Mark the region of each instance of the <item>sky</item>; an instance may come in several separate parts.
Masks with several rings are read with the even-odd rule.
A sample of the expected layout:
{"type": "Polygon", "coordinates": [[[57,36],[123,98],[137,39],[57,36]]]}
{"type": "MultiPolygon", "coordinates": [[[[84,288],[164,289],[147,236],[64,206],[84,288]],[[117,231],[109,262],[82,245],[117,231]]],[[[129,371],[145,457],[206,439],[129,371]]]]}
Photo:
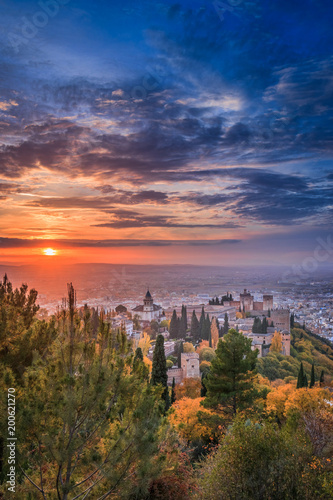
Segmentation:
{"type": "MultiPolygon", "coordinates": [[[[333,180],[333,32],[331,25],[333,6],[331,1],[250,0],[161,2],[50,0],[41,1],[1,0],[0,5],[0,214],[0,262],[33,263],[47,259],[70,262],[98,262],[148,264],[297,264],[312,256],[319,239],[326,241],[332,234],[333,180]],[[56,250],[55,255],[45,255],[45,247],[56,250]]],[[[332,250],[327,259],[332,262],[332,250]]]]}

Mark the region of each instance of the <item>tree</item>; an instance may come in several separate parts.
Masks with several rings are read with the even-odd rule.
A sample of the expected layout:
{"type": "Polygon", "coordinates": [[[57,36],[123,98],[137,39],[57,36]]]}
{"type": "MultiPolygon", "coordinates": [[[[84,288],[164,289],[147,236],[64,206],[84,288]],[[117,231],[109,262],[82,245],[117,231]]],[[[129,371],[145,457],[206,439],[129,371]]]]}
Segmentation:
{"type": "Polygon", "coordinates": [[[205,406],[210,407],[216,407],[220,406],[224,409],[225,413],[234,415],[239,411],[248,408],[253,402],[258,395],[254,385],[256,378],[255,368],[258,354],[258,350],[251,351],[251,341],[232,328],[224,338],[224,340],[220,339],[218,345],[216,352],[216,356],[211,363],[211,369],[205,382],[207,389],[207,395],[205,401],[205,406]]]}
{"type": "Polygon", "coordinates": [[[303,366],[303,362],[301,362],[297,380],[297,389],[305,387],[308,387],[308,382],[306,374],[305,374],[303,366]]]}
{"type": "Polygon", "coordinates": [[[290,328],[294,328],[295,324],[295,316],[293,312],[290,316],[290,328]]]}
{"type": "MultiPolygon", "coordinates": [[[[203,334],[204,325],[205,321],[205,316],[204,305],[202,308],[199,324],[200,326],[200,338],[203,339],[204,339],[203,334]]],[[[208,340],[207,338],[206,340],[208,340]]]]}
{"type": "Polygon", "coordinates": [[[282,352],[282,336],[280,332],[276,331],[275,332],[273,336],[270,348],[270,351],[273,352],[278,353],[278,354],[282,352]]]}
{"type": "Polygon", "coordinates": [[[181,355],[184,351],[184,344],[185,343],[181,342],[177,345],[179,346],[178,348],[178,352],[177,356],[178,360],[178,368],[181,368],[181,355]]]}
{"type": "Polygon", "coordinates": [[[134,314],[133,319],[133,326],[134,330],[138,331],[138,329],[139,331],[141,326],[140,323],[140,318],[138,314],[134,314]]]}
{"type": "Polygon", "coordinates": [[[200,324],[198,320],[194,309],[193,311],[191,321],[191,336],[192,336],[194,340],[198,341],[200,338],[200,324]]]}
{"type": "Polygon", "coordinates": [[[216,349],[219,338],[219,333],[216,318],[213,318],[211,325],[210,335],[211,337],[211,341],[213,349],[216,349]]]}
{"type": "Polygon", "coordinates": [[[162,398],[165,402],[165,411],[169,409],[170,403],[169,394],[167,382],[168,382],[167,370],[165,353],[164,348],[164,339],[163,335],[158,335],[156,341],[155,347],[153,355],[153,361],[151,379],[151,385],[161,385],[164,389],[162,394],[162,398]]]}
{"type": "Polygon", "coordinates": [[[178,337],[180,338],[184,338],[186,337],[187,325],[187,315],[186,306],[182,305],[182,309],[181,316],[179,319],[178,326],[178,337]]]}
{"type": "Polygon", "coordinates": [[[262,326],[260,318],[256,317],[255,317],[252,328],[252,332],[255,333],[261,333],[262,329],[262,326]]]}
{"type": "Polygon", "coordinates": [[[223,333],[224,335],[228,333],[229,329],[229,320],[228,315],[229,314],[225,313],[224,320],[223,333]]]}
{"type": "Polygon", "coordinates": [[[310,388],[314,387],[315,383],[315,377],[314,364],[312,363],[311,373],[310,388]]]}
{"type": "Polygon", "coordinates": [[[175,378],[173,377],[172,387],[171,391],[171,395],[170,404],[173,405],[176,399],[175,388],[175,378]]]}
{"type": "Polygon", "coordinates": [[[155,439],[156,433],[161,430],[161,418],[158,400],[160,396],[158,389],[147,383],[147,370],[143,364],[140,370],[134,369],[132,348],[123,332],[116,333],[110,330],[110,326],[101,321],[97,339],[86,338],[84,325],[75,308],[73,287],[69,284],[69,307],[58,320],[59,334],[45,359],[41,356],[35,356],[33,363],[24,373],[24,388],[17,412],[17,418],[20,436],[20,472],[23,476],[17,487],[17,497],[25,498],[57,498],[61,500],[89,495],[95,498],[114,496],[118,498],[138,496],[148,491],[149,483],[143,473],[146,466],[155,468],[153,456],[158,454],[158,445],[155,439]],[[128,480],[134,475],[135,481],[128,480]]]}
{"type": "Polygon", "coordinates": [[[195,352],[195,349],[192,343],[190,342],[186,342],[184,343],[183,344],[183,352],[186,353],[190,353],[195,352]]]}
{"type": "Polygon", "coordinates": [[[170,338],[175,339],[179,338],[178,337],[179,331],[178,317],[177,316],[176,310],[174,310],[173,313],[170,324],[169,332],[170,334],[170,338]]]}
{"type": "Polygon", "coordinates": [[[187,309],[185,305],[182,305],[182,311],[181,315],[182,321],[184,325],[185,333],[187,330],[187,326],[188,328],[187,321],[187,309]]]}
{"type": "Polygon", "coordinates": [[[202,328],[201,336],[203,340],[208,340],[209,342],[210,330],[211,325],[208,313],[205,318],[203,323],[202,328]]]}
{"type": "Polygon", "coordinates": [[[319,381],[320,387],[324,387],[324,380],[325,382],[324,375],[324,370],[322,370],[321,373],[319,381]]]}

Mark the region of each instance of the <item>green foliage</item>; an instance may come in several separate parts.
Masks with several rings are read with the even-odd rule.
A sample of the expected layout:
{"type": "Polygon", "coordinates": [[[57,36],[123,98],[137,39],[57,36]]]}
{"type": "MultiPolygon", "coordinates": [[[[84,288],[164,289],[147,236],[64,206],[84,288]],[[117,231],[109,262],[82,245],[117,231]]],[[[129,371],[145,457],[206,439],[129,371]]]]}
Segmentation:
{"type": "Polygon", "coordinates": [[[200,324],[198,320],[194,309],[193,311],[191,321],[191,335],[195,341],[198,341],[200,338],[200,324]]]}
{"type": "Polygon", "coordinates": [[[179,335],[179,327],[178,318],[176,312],[176,310],[174,310],[173,313],[170,323],[169,331],[170,335],[170,338],[175,339],[177,339],[179,335]]]}
{"type": "Polygon", "coordinates": [[[229,322],[228,315],[229,314],[225,313],[224,320],[223,331],[223,335],[226,335],[228,333],[229,329],[229,322]]]}
{"type": "Polygon", "coordinates": [[[121,499],[125,499],[137,492],[141,494],[149,490],[149,474],[146,467],[156,470],[153,458],[158,451],[156,436],[161,426],[160,391],[147,382],[148,370],[142,360],[142,353],[137,349],[135,357],[124,333],[113,333],[108,325],[101,322],[97,339],[87,338],[83,325],[73,309],[58,321],[59,334],[45,359],[38,355],[24,374],[24,387],[17,410],[18,445],[19,459],[24,474],[22,486],[18,485],[18,498],[25,498],[29,491],[32,499],[37,497],[70,499],[91,487],[91,496],[97,498],[110,491],[121,499]],[[137,477],[134,482],[126,479],[130,470],[137,477]],[[38,492],[28,478],[40,488],[38,492]]]}
{"type": "Polygon", "coordinates": [[[167,372],[167,367],[165,354],[164,347],[164,339],[163,335],[158,335],[156,341],[155,347],[153,355],[153,359],[151,379],[151,385],[161,385],[164,389],[162,394],[162,398],[165,402],[165,411],[170,407],[169,393],[167,383],[168,379],[167,372]]]}
{"type": "Polygon", "coordinates": [[[297,378],[301,361],[303,364],[303,368],[306,373],[310,374],[312,370],[312,365],[314,365],[314,370],[315,378],[319,379],[322,370],[327,372],[333,374],[333,349],[327,344],[326,339],[321,340],[318,336],[314,336],[307,331],[295,327],[291,332],[291,356],[284,356],[281,354],[271,352],[266,356],[258,360],[257,367],[259,373],[273,381],[276,379],[284,379],[291,376],[297,378]]]}
{"type": "Polygon", "coordinates": [[[230,428],[217,451],[211,455],[202,463],[199,477],[197,499],[219,500],[223,499],[230,500],[234,499],[241,500],[309,500],[314,498],[329,499],[329,495],[325,494],[325,482],[321,476],[324,472],[326,482],[330,480],[329,472],[319,469],[317,463],[312,461],[312,447],[300,428],[297,433],[287,425],[280,430],[277,426],[267,423],[261,424],[248,421],[244,422],[238,421],[230,428]]]}
{"type": "Polygon", "coordinates": [[[218,407],[220,404],[224,409],[226,413],[230,413],[234,415],[240,410],[247,409],[258,395],[254,385],[255,377],[255,368],[257,359],[258,351],[251,351],[251,341],[235,330],[231,329],[224,339],[220,339],[218,345],[216,352],[216,357],[212,360],[210,371],[205,381],[207,391],[207,395],[204,404],[207,407],[218,407]]]}

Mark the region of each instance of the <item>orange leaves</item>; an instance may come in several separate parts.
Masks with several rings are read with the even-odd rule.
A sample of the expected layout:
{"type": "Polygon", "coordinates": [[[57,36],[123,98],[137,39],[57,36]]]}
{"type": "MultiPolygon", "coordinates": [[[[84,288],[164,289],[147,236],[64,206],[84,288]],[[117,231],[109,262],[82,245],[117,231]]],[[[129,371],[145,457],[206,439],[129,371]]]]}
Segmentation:
{"type": "Polygon", "coordinates": [[[176,400],[179,400],[183,398],[189,398],[193,399],[198,398],[200,397],[201,385],[201,381],[197,379],[193,378],[187,378],[181,383],[183,384],[177,384],[175,387],[176,400]]]}
{"type": "Polygon", "coordinates": [[[203,423],[204,419],[199,418],[198,412],[207,416],[207,417],[212,415],[211,411],[201,406],[200,403],[205,398],[198,398],[194,399],[188,398],[184,398],[175,402],[173,406],[174,412],[169,416],[171,424],[175,426],[181,437],[189,442],[192,441],[209,438],[211,431],[211,429],[203,423]]]}

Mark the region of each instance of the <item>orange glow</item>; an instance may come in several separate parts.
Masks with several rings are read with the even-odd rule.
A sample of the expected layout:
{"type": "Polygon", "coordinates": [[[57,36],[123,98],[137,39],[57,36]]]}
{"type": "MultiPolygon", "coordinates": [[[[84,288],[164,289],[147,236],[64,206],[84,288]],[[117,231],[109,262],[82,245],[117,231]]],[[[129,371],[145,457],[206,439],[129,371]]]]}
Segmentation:
{"type": "Polygon", "coordinates": [[[57,251],[51,248],[45,248],[47,249],[43,249],[43,251],[44,255],[48,256],[52,256],[57,255],[57,251]]]}

